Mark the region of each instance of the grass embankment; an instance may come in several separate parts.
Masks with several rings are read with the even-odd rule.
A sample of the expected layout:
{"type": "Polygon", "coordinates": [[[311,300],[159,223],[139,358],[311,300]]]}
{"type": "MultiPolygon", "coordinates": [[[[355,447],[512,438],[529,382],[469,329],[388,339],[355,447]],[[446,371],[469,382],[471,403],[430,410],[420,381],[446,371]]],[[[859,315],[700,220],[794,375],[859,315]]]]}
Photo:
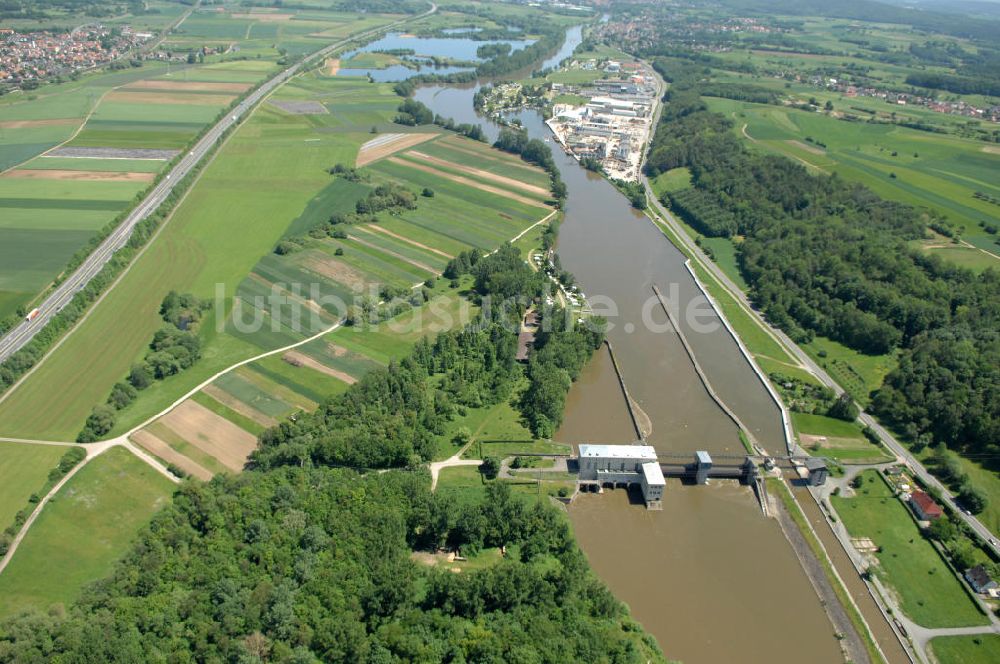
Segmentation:
{"type": "Polygon", "coordinates": [[[114,448],[92,461],[69,480],[44,509],[29,531],[0,579],[0,617],[5,617],[28,607],[44,610],[54,603],[68,604],[78,597],[83,586],[109,574],[116,560],[125,553],[136,532],[169,497],[173,486],[167,479],[124,449],[114,448]]]}
{"type": "Polygon", "coordinates": [[[879,548],[877,558],[880,563],[876,570],[898,596],[902,610],[914,621],[925,627],[952,627],[987,624],[987,620],[963,588],[961,583],[930,542],[924,537],[907,508],[893,494],[889,486],[877,471],[865,471],[861,476],[864,482],[853,498],[831,496],[831,503],[852,536],[870,538],[879,548]]]}
{"type": "Polygon", "coordinates": [[[836,574],[831,562],[791,492],[783,480],[776,478],[769,478],[765,481],[770,492],[777,494],[788,514],[789,514],[813,553],[820,562],[826,576],[852,624],[862,639],[869,656],[873,662],[885,662],[884,658],[880,654],[872,636],[863,618],[836,574]]]}

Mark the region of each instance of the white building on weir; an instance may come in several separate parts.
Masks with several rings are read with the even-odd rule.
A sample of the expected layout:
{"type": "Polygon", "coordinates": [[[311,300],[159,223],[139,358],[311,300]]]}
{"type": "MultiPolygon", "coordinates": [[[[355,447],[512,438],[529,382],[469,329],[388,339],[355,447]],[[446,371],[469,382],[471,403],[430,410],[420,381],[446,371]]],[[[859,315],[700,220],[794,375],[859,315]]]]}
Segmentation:
{"type": "Polygon", "coordinates": [[[640,486],[647,508],[660,509],[665,487],[665,482],[654,447],[646,445],[606,445],[580,444],[579,449],[579,477],[581,481],[616,484],[636,484],[640,486]]]}

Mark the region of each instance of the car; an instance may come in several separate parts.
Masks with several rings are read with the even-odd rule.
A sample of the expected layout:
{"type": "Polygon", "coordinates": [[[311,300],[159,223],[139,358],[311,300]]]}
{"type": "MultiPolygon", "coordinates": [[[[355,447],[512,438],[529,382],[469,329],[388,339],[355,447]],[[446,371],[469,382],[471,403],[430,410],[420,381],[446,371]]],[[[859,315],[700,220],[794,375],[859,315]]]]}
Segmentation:
{"type": "Polygon", "coordinates": [[[972,514],[970,510],[962,508],[962,512],[965,514],[969,516],[972,516],[972,514]]]}

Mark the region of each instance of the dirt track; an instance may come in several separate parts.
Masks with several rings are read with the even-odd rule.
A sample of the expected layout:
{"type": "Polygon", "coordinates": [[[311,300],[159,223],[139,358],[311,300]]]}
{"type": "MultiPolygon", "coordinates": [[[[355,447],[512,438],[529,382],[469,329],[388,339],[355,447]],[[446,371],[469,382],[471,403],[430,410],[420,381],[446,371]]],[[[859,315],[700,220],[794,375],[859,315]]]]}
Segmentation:
{"type": "Polygon", "coordinates": [[[156,173],[86,171],[51,169],[45,170],[15,169],[4,173],[1,177],[10,178],[85,181],[126,182],[151,182],[155,179],[156,173]]]}

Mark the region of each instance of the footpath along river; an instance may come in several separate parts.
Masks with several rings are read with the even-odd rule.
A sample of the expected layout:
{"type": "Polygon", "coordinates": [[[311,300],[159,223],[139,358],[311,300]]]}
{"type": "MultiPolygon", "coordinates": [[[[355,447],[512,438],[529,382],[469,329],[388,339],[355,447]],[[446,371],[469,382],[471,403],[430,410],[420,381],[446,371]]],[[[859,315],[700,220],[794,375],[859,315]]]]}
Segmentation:
{"type": "MultiPolygon", "coordinates": [[[[568,509],[577,537],[594,569],[648,630],[656,636],[667,656],[690,664],[730,662],[843,662],[835,631],[777,522],[763,516],[750,489],[721,481],[700,488],[669,481],[661,512],[648,512],[622,491],[582,496],[568,509]]],[[[784,441],[779,412],[706,301],[684,265],[684,257],[648,219],[631,208],[627,199],[604,179],[585,170],[554,143],[538,112],[528,111],[516,114],[531,137],[549,141],[569,194],[557,249],[565,267],[572,272],[596,311],[610,316],[609,337],[629,390],[653,428],[647,440],[662,453],[691,453],[703,449],[717,455],[744,453],[734,424],[710,398],[651,289],[654,284],[675,304],[676,317],[714,389],[768,451],[784,452],[784,441]]],[[[636,438],[610,363],[603,350],[570,391],[565,422],[556,436],[561,441],[628,443],[636,438]]],[[[471,100],[478,86],[423,86],[414,97],[442,116],[482,125],[492,140],[500,127],[475,114],[471,100]]],[[[562,50],[542,66],[552,65],[571,53],[580,39],[579,29],[571,29],[562,50]]]]}

